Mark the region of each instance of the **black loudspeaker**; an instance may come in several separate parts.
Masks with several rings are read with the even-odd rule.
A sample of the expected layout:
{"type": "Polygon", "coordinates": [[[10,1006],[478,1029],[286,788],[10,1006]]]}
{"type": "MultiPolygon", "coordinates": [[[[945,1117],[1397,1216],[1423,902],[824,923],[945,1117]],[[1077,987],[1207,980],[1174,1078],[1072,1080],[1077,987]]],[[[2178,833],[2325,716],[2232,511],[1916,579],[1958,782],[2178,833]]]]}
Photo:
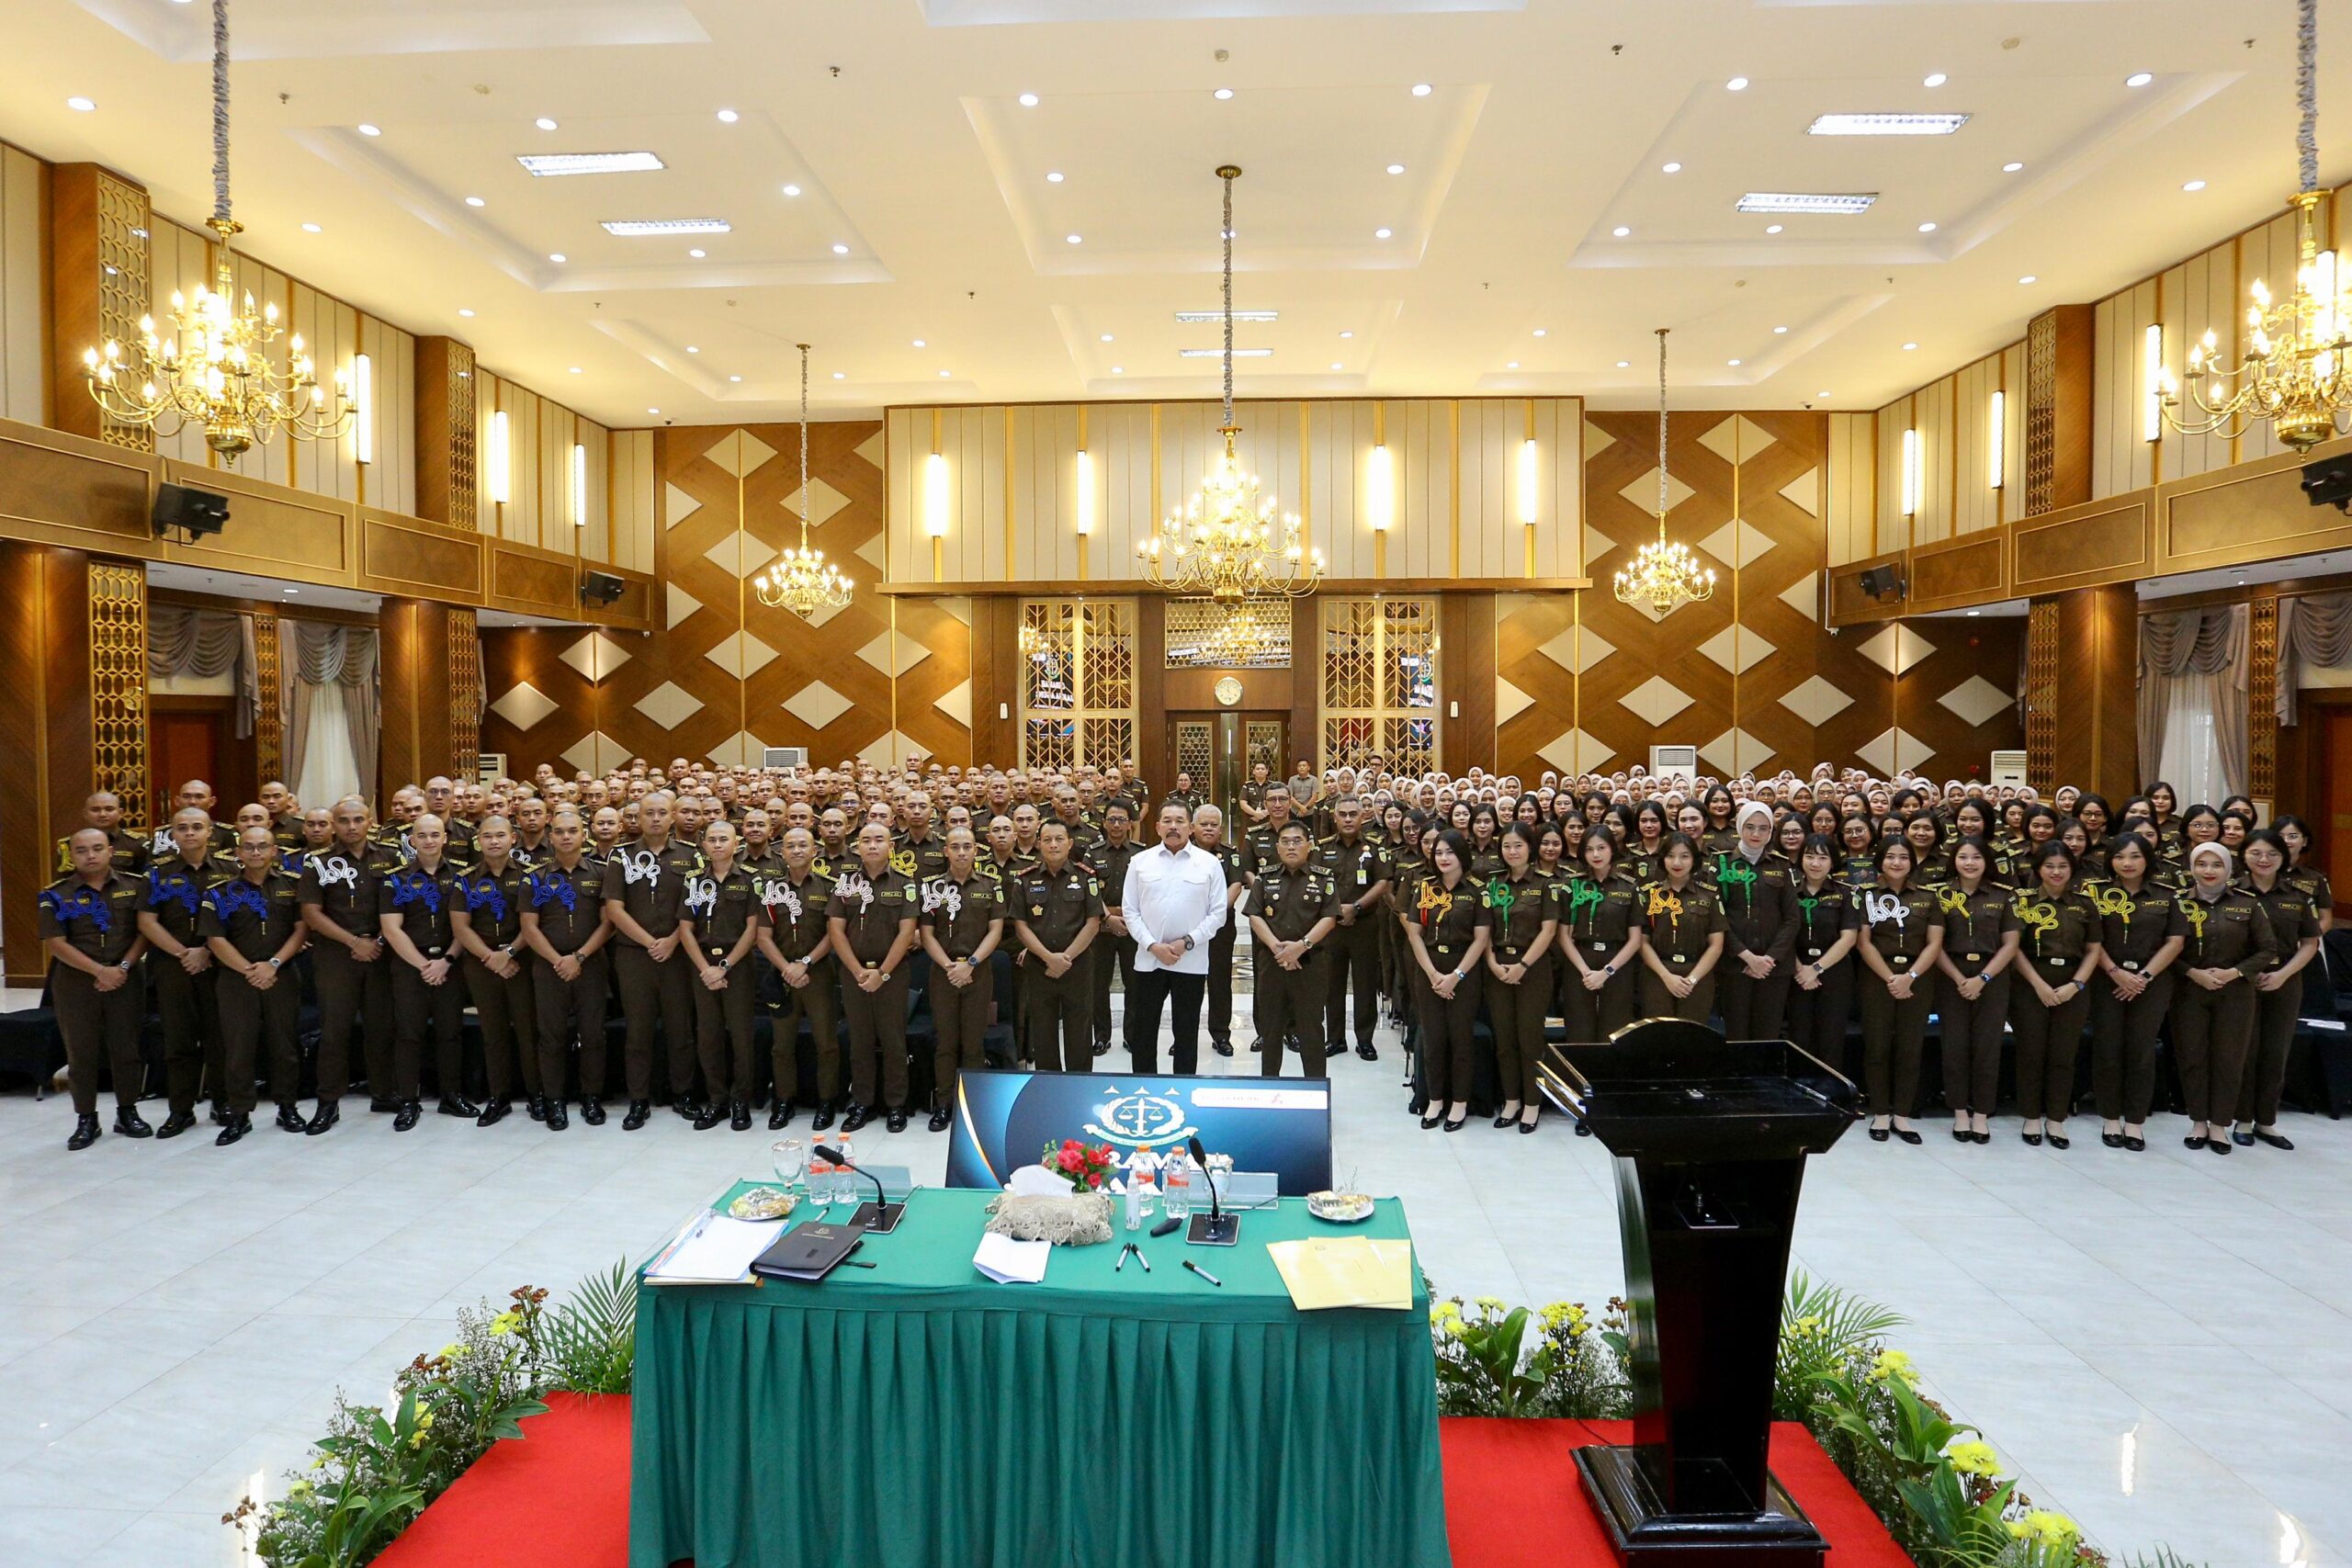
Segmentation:
{"type": "Polygon", "coordinates": [[[151,517],[153,532],[159,537],[173,530],[179,530],[191,540],[222,532],[231,515],[227,496],[168,483],[159,485],[151,517]]]}
{"type": "Polygon", "coordinates": [[[1868,569],[1860,575],[1859,581],[1864,592],[1873,599],[1883,600],[1899,596],[1903,590],[1902,577],[1898,568],[1889,565],[1868,569]]]}
{"type": "Polygon", "coordinates": [[[591,570],[583,571],[580,586],[580,595],[583,603],[608,604],[615,603],[621,597],[625,588],[623,581],[615,575],[591,570]]]}
{"type": "Polygon", "coordinates": [[[2352,511],[2352,455],[2340,455],[2308,463],[2301,471],[2300,482],[2310,504],[2315,506],[2333,505],[2340,511],[2352,511]]]}

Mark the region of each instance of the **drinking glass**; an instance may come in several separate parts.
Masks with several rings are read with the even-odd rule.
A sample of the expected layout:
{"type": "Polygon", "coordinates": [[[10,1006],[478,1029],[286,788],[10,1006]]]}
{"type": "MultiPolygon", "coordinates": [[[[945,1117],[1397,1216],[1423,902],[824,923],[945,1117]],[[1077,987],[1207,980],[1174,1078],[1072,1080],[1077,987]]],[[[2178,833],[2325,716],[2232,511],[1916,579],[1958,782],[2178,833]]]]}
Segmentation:
{"type": "Polygon", "coordinates": [[[804,1141],[795,1138],[786,1138],[772,1145],[771,1156],[775,1175],[787,1191],[795,1191],[806,1195],[805,1179],[808,1169],[808,1151],[804,1141]]]}

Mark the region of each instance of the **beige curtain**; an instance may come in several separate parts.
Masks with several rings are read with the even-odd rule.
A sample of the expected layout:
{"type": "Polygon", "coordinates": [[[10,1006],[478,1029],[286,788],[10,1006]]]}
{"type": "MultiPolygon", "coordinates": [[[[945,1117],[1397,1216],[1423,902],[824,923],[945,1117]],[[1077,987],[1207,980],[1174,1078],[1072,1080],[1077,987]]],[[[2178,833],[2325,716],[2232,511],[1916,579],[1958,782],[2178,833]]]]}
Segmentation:
{"type": "Polygon", "coordinates": [[[2276,712],[2279,725],[2291,726],[2297,722],[2297,697],[2304,669],[2352,667],[2352,593],[2338,592],[2282,599],[2279,607],[2276,712]]]}
{"type": "Polygon", "coordinates": [[[250,616],[165,604],[150,604],[148,620],[149,669],[151,680],[209,679],[231,673],[235,698],[235,733],[241,739],[254,735],[256,694],[253,684],[250,616]]]}
{"type": "MultiPolygon", "coordinates": [[[[281,693],[286,721],[286,756],[298,760],[309,757],[311,719],[318,689],[332,682],[341,687],[351,756],[362,784],[375,778],[379,754],[379,634],[375,629],[280,619],[281,693]]],[[[306,799],[306,806],[332,804],[306,799]]]]}
{"type": "Polygon", "coordinates": [[[2244,790],[2247,780],[2249,684],[2248,635],[2249,606],[2240,605],[2143,615],[2140,618],[2137,705],[2140,772],[2143,784],[2159,777],[2167,728],[2174,715],[2186,711],[2211,715],[2222,777],[2231,790],[2244,790]]]}

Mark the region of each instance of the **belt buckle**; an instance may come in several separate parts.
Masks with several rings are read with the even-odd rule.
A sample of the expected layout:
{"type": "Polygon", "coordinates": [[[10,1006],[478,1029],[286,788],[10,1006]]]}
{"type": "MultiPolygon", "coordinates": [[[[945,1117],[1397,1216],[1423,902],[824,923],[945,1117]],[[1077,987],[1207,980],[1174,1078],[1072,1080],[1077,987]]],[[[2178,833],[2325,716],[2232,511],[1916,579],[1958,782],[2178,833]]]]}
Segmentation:
{"type": "Polygon", "coordinates": [[[1690,962],[1689,956],[1678,953],[1670,955],[1669,962],[1679,964],[1690,962]]]}
{"type": "Polygon", "coordinates": [[[1890,962],[1893,966],[1906,966],[1912,961],[1911,955],[1903,953],[1891,954],[1890,962]]]}
{"type": "Polygon", "coordinates": [[[1816,958],[1821,957],[1825,950],[1818,947],[1808,947],[1806,951],[1806,956],[1810,958],[1816,958]]]}
{"type": "Polygon", "coordinates": [[[2137,972],[2141,966],[2139,961],[2125,960],[2122,966],[2126,971],[2137,972]]]}

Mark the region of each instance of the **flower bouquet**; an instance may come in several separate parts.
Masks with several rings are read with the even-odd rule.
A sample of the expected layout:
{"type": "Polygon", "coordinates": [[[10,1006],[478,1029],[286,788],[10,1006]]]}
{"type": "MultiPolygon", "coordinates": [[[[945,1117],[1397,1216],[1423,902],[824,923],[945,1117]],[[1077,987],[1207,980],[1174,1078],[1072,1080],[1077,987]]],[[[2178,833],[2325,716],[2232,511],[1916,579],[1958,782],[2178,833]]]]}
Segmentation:
{"type": "Polygon", "coordinates": [[[1116,1153],[1107,1145],[1090,1147],[1074,1139],[1045,1145],[1038,1164],[1019,1168],[1009,1176],[1006,1191],[989,1204],[989,1231],[1021,1240],[1045,1240],[1059,1246],[1091,1245],[1111,1240],[1112,1195],[1109,1187],[1117,1173],[1116,1153]]]}
{"type": "Polygon", "coordinates": [[[1108,1144],[1090,1147],[1074,1139],[1065,1139],[1059,1145],[1046,1145],[1040,1162],[1050,1172],[1068,1180],[1073,1193],[1083,1194],[1101,1190],[1114,1176],[1117,1168],[1117,1154],[1108,1144]]]}

